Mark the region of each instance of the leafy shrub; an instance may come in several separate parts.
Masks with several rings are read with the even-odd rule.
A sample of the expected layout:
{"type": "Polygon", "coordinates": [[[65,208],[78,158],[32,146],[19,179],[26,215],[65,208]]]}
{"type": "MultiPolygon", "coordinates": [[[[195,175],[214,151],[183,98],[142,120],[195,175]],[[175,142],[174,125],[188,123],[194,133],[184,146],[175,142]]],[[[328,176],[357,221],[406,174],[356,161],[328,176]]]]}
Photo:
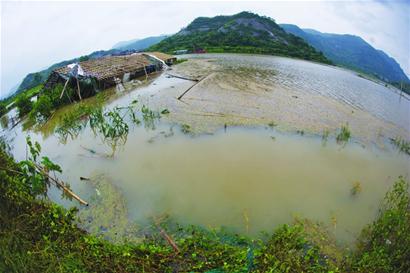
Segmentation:
{"type": "Polygon", "coordinates": [[[38,121],[45,121],[49,116],[50,118],[53,109],[53,105],[49,96],[41,95],[38,99],[34,104],[32,111],[30,113],[30,117],[35,119],[38,121]]]}
{"type": "Polygon", "coordinates": [[[355,254],[352,269],[356,272],[407,272],[410,267],[410,203],[409,186],[402,176],[394,185],[392,189],[386,195],[384,201],[379,210],[379,214],[376,220],[364,229],[358,242],[358,252],[355,254]]]}
{"type": "Polygon", "coordinates": [[[408,155],[410,155],[410,141],[406,141],[406,140],[398,136],[399,137],[397,137],[390,139],[392,144],[400,151],[408,155]]]}
{"type": "Polygon", "coordinates": [[[339,133],[336,138],[337,143],[342,144],[346,144],[349,140],[351,136],[351,132],[350,132],[348,124],[346,122],[346,125],[342,125],[339,133]]]}
{"type": "Polygon", "coordinates": [[[29,97],[27,97],[27,96],[23,94],[17,98],[16,101],[16,106],[18,110],[18,113],[20,118],[24,116],[29,113],[32,109],[33,108],[33,104],[29,97]]]}

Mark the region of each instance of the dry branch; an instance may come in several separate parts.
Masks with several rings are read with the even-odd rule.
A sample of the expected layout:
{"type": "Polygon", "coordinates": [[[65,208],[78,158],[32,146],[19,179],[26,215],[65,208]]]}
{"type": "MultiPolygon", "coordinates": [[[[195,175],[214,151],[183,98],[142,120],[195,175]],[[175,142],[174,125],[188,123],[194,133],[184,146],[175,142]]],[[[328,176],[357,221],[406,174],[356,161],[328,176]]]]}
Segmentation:
{"type": "Polygon", "coordinates": [[[164,229],[163,229],[158,225],[157,225],[160,230],[160,233],[172,247],[176,253],[179,253],[180,251],[178,247],[171,237],[166,233],[164,229]]]}

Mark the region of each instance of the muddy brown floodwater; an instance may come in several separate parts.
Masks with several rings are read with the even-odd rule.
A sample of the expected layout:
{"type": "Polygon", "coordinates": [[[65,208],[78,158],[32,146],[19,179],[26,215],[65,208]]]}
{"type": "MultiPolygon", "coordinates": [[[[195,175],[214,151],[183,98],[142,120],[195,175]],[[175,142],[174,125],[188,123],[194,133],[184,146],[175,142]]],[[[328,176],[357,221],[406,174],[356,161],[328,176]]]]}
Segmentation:
{"type": "MultiPolygon", "coordinates": [[[[12,147],[12,152],[19,161],[26,156],[25,138],[27,134],[42,145],[42,152],[63,167],[62,179],[70,183],[73,190],[90,204],[90,208],[80,208],[80,225],[90,231],[116,241],[126,238],[132,241],[150,220],[167,215],[181,223],[202,225],[206,227],[225,227],[255,236],[261,231],[269,231],[281,224],[292,222],[295,216],[320,221],[327,225],[340,242],[350,244],[363,226],[375,218],[379,204],[387,190],[400,174],[408,178],[410,165],[409,156],[398,152],[389,142],[388,138],[398,136],[409,139],[409,101],[395,90],[361,78],[349,71],[308,62],[278,57],[225,54],[184,56],[190,59],[138,86],[129,85],[126,92],[104,91],[106,99],[103,103],[108,110],[116,106],[126,106],[135,100],[156,111],[170,110],[152,124],[129,124],[130,130],[125,142],[117,148],[113,159],[97,155],[110,153],[110,146],[86,126],[76,137],[62,142],[55,129],[63,115],[72,112],[76,105],[71,105],[59,110],[47,124],[39,129],[23,130],[21,125],[3,131],[12,147]],[[348,123],[353,137],[344,145],[336,144],[335,137],[341,125],[348,123]],[[194,79],[203,79],[180,99],[176,99],[196,82],[168,76],[176,75],[194,79]],[[352,196],[352,187],[358,184],[362,190],[352,196]],[[321,135],[325,129],[331,133],[324,142],[321,135]],[[91,181],[80,181],[79,177],[90,177],[91,181]]],[[[49,194],[52,199],[66,206],[79,205],[61,198],[59,190],[51,189],[49,194]]],[[[83,104],[96,105],[97,98],[83,100],[83,104]]]]}

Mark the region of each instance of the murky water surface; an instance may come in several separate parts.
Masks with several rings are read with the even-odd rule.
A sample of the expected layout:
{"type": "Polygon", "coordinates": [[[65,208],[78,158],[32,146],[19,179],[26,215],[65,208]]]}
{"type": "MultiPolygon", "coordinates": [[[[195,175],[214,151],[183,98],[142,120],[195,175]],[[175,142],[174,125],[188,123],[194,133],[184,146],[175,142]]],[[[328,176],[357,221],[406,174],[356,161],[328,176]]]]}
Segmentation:
{"type": "Polygon", "coordinates": [[[260,70],[264,71],[269,70],[276,74],[265,80],[271,81],[271,85],[277,85],[308,93],[317,94],[332,98],[355,108],[366,111],[387,121],[392,122],[410,131],[410,97],[405,94],[400,95],[400,93],[397,89],[387,87],[382,84],[370,81],[364,78],[357,76],[355,72],[348,70],[325,65],[316,64],[311,62],[278,57],[230,54],[200,54],[198,55],[186,55],[186,57],[198,59],[214,59],[217,63],[236,69],[245,67],[249,69],[260,70]]]}
{"type": "MultiPolygon", "coordinates": [[[[372,220],[385,193],[399,175],[409,176],[410,158],[389,147],[380,151],[377,147],[359,145],[353,137],[345,146],[337,144],[331,135],[325,144],[320,136],[291,134],[266,126],[221,128],[210,135],[206,134],[199,135],[183,134],[180,125],[163,115],[160,121],[155,121],[155,129],[149,126],[131,124],[126,143],[117,149],[113,159],[99,156],[111,152],[111,147],[88,128],[81,131],[78,137],[62,143],[58,135],[54,133],[53,121],[39,131],[22,131],[21,124],[6,133],[14,155],[19,161],[26,157],[25,136],[29,134],[42,145],[42,154],[48,156],[63,167],[62,179],[70,183],[73,190],[92,204],[96,194],[103,200],[107,193],[92,183],[80,180],[80,176],[85,177],[105,176],[118,192],[112,196],[126,200],[121,205],[121,213],[127,214],[129,221],[142,227],[150,218],[167,214],[179,222],[214,227],[226,226],[236,231],[255,235],[262,230],[269,231],[283,223],[290,223],[295,216],[321,221],[328,225],[340,241],[350,243],[363,226],[372,220]],[[361,186],[361,192],[353,196],[350,191],[357,181],[361,186]]],[[[255,57],[258,63],[275,68],[274,80],[294,86],[300,83],[299,92],[317,92],[321,95],[330,96],[406,128],[409,108],[401,108],[397,95],[387,88],[357,77],[350,84],[355,87],[350,89],[347,82],[340,80],[341,74],[351,73],[323,66],[323,71],[312,71],[309,66],[322,67],[316,64],[275,57],[255,57]],[[325,73],[327,77],[334,77],[332,88],[322,88],[330,82],[321,82],[324,76],[319,73],[325,73]],[[305,85],[318,88],[305,90],[305,85]],[[370,89],[380,95],[370,95],[370,89]]],[[[110,108],[117,105],[125,106],[134,100],[147,104],[159,93],[176,89],[176,93],[190,86],[186,81],[161,75],[153,81],[130,92],[111,97],[106,106],[110,108]]],[[[74,201],[60,200],[58,191],[52,190],[49,195],[66,206],[77,205],[74,201]]],[[[56,122],[59,115],[70,112],[72,105],[56,113],[56,122]]],[[[231,56],[220,55],[226,62],[230,62],[231,56]]],[[[111,198],[108,208],[115,204],[115,199],[111,198]]],[[[123,225],[124,218],[118,217],[123,225]]],[[[102,231],[111,228],[103,226],[102,231]]]]}

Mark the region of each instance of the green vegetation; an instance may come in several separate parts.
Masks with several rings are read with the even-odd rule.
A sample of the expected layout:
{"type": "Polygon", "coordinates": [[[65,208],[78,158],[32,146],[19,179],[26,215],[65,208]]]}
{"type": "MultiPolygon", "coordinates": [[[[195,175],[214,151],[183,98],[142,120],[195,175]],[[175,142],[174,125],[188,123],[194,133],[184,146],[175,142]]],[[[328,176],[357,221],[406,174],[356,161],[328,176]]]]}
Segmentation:
{"type": "Polygon", "coordinates": [[[273,121],[272,121],[268,123],[268,126],[271,128],[273,128],[277,126],[277,125],[278,124],[273,121]]]}
{"type": "Polygon", "coordinates": [[[79,103],[73,110],[61,117],[58,125],[55,131],[59,136],[61,142],[65,143],[69,137],[72,139],[76,138],[81,131],[89,125],[95,135],[100,136],[103,142],[112,148],[112,152],[110,157],[114,156],[117,146],[125,144],[129,131],[131,125],[140,125],[142,120],[145,128],[149,130],[155,130],[156,122],[161,118],[161,114],[166,115],[170,112],[166,108],[160,112],[151,110],[143,104],[140,110],[137,106],[138,101],[134,100],[131,104],[125,107],[115,107],[111,110],[104,110],[99,102],[95,105],[90,105],[79,103]]]}
{"type": "Polygon", "coordinates": [[[350,131],[347,122],[346,124],[341,126],[341,129],[339,133],[336,137],[336,140],[338,144],[343,144],[345,145],[349,140],[351,136],[351,132],[350,131]]]}
{"type": "Polygon", "coordinates": [[[73,109],[73,110],[61,117],[59,124],[55,131],[60,137],[60,141],[64,143],[67,141],[67,137],[70,136],[72,140],[77,137],[80,132],[87,125],[88,117],[99,107],[95,107],[82,104],[77,104],[73,109]]]}
{"type": "Polygon", "coordinates": [[[231,52],[232,53],[242,53],[265,54],[286,56],[327,63],[331,63],[322,53],[317,51],[306,43],[303,39],[287,33],[270,18],[258,16],[259,15],[247,12],[242,12],[232,16],[218,16],[211,18],[200,17],[195,20],[180,32],[165,39],[149,48],[152,51],[160,51],[172,53],[177,50],[185,49],[191,52],[195,52],[204,50],[208,52],[219,53],[231,52]]]}
{"type": "Polygon", "coordinates": [[[408,155],[410,155],[410,142],[405,140],[400,137],[397,137],[390,139],[392,144],[396,147],[402,152],[408,155]]]}
{"type": "Polygon", "coordinates": [[[351,270],[355,272],[407,272],[410,267],[410,251],[409,247],[410,243],[410,198],[408,184],[403,177],[399,177],[398,181],[394,185],[392,189],[386,195],[383,203],[380,208],[378,217],[374,222],[363,230],[358,243],[358,250],[353,255],[351,270]]]}
{"type": "MultiPolygon", "coordinates": [[[[15,106],[16,101],[23,101],[31,98],[39,93],[43,87],[43,85],[39,84],[30,89],[29,89],[24,92],[16,94],[13,95],[0,101],[0,116],[6,113],[14,106],[15,106]]],[[[26,100],[24,103],[28,104],[26,100]]],[[[28,113],[24,113],[23,115],[27,114],[28,113]]]]}
{"type": "Polygon", "coordinates": [[[171,112],[167,109],[163,109],[161,112],[162,115],[166,115],[170,113],[171,112]]]}
{"type": "Polygon", "coordinates": [[[0,117],[7,113],[7,108],[5,103],[0,102],[0,117]]]}
{"type": "Polygon", "coordinates": [[[360,182],[359,181],[355,181],[357,182],[354,182],[352,187],[351,190],[351,195],[354,196],[358,194],[362,191],[362,187],[360,182]]]}
{"type": "Polygon", "coordinates": [[[328,140],[329,135],[330,133],[328,129],[324,129],[322,135],[322,145],[326,145],[326,144],[328,140]]]}
{"type": "Polygon", "coordinates": [[[186,124],[182,124],[181,127],[181,132],[185,134],[189,134],[192,133],[192,129],[190,125],[186,124]]]}
{"type": "MultiPolygon", "coordinates": [[[[156,126],[155,125],[155,121],[159,119],[160,119],[161,116],[159,112],[151,110],[147,106],[143,105],[141,109],[141,111],[144,123],[145,128],[148,129],[155,130],[156,126]]],[[[163,114],[167,114],[166,112],[168,111],[167,108],[165,112],[165,110],[161,111],[165,113],[163,114]]]]}
{"type": "Polygon", "coordinates": [[[28,114],[33,108],[33,104],[30,98],[24,94],[23,94],[17,98],[15,102],[18,112],[19,117],[21,118],[28,114]]]}

